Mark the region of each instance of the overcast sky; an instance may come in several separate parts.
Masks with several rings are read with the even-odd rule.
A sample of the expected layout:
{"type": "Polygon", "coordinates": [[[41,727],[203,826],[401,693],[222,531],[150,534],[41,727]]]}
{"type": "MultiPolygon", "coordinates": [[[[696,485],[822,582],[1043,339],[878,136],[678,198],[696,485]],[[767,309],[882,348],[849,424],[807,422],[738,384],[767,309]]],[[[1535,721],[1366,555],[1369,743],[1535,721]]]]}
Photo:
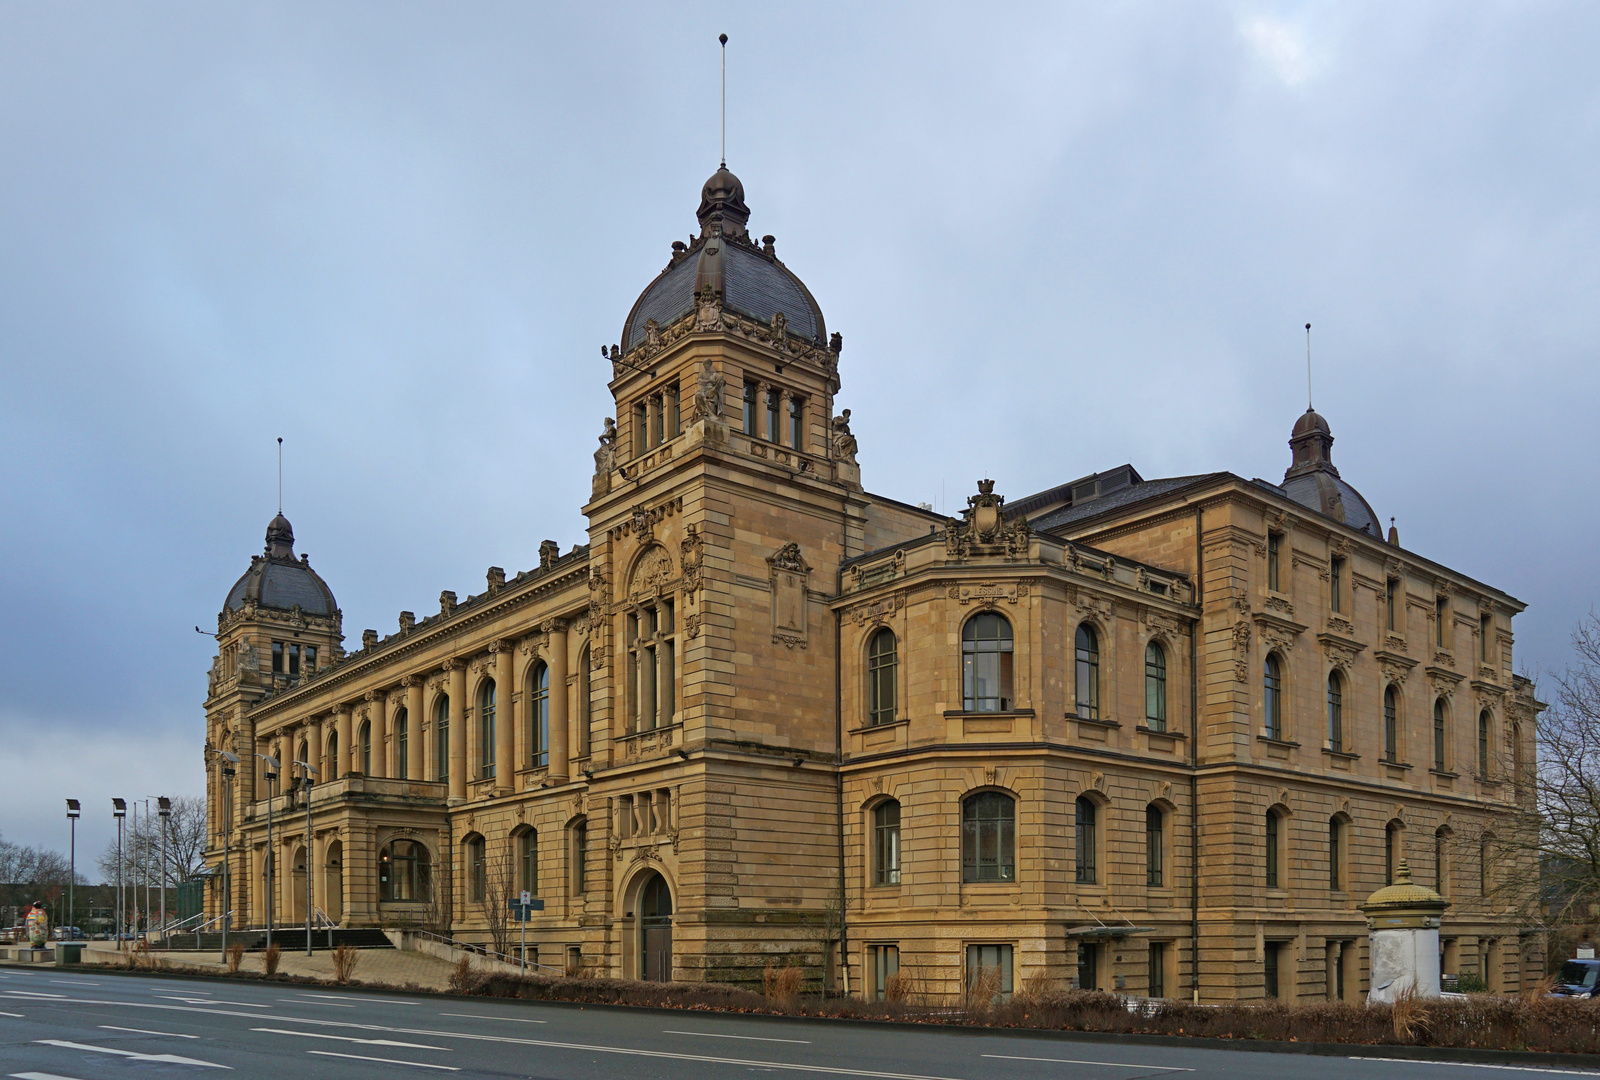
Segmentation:
{"type": "Polygon", "coordinates": [[[1315,402],[1336,433],[1335,462],[1411,549],[1515,594],[1531,606],[1516,622],[1519,668],[1560,668],[1570,628],[1596,604],[1600,294],[1598,6],[1546,3],[879,5],[89,4],[5,2],[0,7],[0,827],[8,840],[65,846],[64,797],[87,800],[79,847],[96,851],[110,835],[109,797],[200,792],[204,693],[217,612],[275,513],[275,437],[285,437],[284,511],[344,610],[347,641],[435,607],[439,590],[480,591],[486,566],[536,566],[538,541],[581,542],[595,439],[611,405],[598,347],[616,342],[631,303],[693,227],[700,186],[718,164],[718,32],[729,32],[728,154],[761,233],[809,286],[845,343],[839,406],[852,408],[865,484],[887,496],[959,506],[983,475],[1012,498],[1127,460],[1148,477],[1220,470],[1280,480],[1291,426],[1306,404],[1303,323],[1315,323],[1315,402]]]}

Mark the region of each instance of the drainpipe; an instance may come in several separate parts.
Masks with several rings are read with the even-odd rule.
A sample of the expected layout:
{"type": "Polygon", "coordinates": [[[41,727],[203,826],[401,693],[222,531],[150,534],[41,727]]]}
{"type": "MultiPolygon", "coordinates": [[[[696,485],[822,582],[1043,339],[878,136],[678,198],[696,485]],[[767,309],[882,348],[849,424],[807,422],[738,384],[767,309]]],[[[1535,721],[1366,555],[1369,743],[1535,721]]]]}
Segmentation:
{"type": "Polygon", "coordinates": [[[1203,510],[1197,506],[1195,515],[1196,559],[1194,580],[1196,598],[1201,615],[1192,622],[1190,638],[1190,680],[1191,714],[1190,765],[1191,859],[1191,958],[1193,1003],[1200,1004],[1199,897],[1200,813],[1198,803],[1198,746],[1201,736],[1201,720],[1199,708],[1198,651],[1198,637],[1203,631],[1204,599],[1203,542],[1202,538],[1203,510]]]}

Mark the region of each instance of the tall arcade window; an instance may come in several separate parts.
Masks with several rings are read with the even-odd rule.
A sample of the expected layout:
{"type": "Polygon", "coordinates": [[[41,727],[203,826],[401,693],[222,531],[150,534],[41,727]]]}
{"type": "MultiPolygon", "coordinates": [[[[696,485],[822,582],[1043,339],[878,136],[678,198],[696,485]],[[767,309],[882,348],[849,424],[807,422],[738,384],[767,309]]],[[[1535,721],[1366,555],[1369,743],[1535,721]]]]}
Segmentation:
{"type": "Polygon", "coordinates": [[[871,638],[868,649],[868,724],[874,726],[892,723],[896,720],[897,646],[896,635],[886,627],[878,630],[871,638]]]}
{"type": "Polygon", "coordinates": [[[485,679],[479,694],[479,754],[481,778],[493,778],[496,774],[496,689],[493,679],[485,679]]]}
{"type": "Polygon", "coordinates": [[[545,662],[538,661],[530,676],[528,701],[530,764],[535,768],[548,766],[549,742],[549,709],[550,703],[549,668],[545,662]]]}
{"type": "Polygon", "coordinates": [[[629,671],[630,680],[629,715],[633,731],[645,731],[668,726],[675,722],[676,700],[676,639],[675,600],[665,599],[628,615],[629,671]]]}
{"type": "Polygon", "coordinates": [[[464,839],[463,844],[466,858],[467,884],[467,897],[469,901],[482,902],[487,899],[487,863],[485,838],[478,834],[473,834],[464,839]]]}
{"type": "Polygon", "coordinates": [[[1086,796],[1079,796],[1075,804],[1075,866],[1077,883],[1092,884],[1097,883],[1097,808],[1094,802],[1086,796]]]}
{"type": "Polygon", "coordinates": [[[873,883],[879,886],[901,884],[901,808],[898,802],[891,800],[880,803],[873,810],[874,854],[873,883]]]}
{"type": "Polygon", "coordinates": [[[359,771],[366,776],[372,775],[371,763],[372,753],[371,727],[369,722],[364,722],[360,725],[358,746],[359,752],[359,771]]]}
{"type": "Polygon", "coordinates": [[[429,853],[422,844],[407,840],[394,840],[383,848],[379,857],[379,902],[427,902],[430,898],[431,870],[429,853]]]}
{"type": "Polygon", "coordinates": [[[1145,653],[1146,726],[1153,731],[1167,731],[1167,664],[1164,650],[1158,642],[1152,640],[1147,646],[1145,653]]]}
{"type": "Polygon", "coordinates": [[[1389,762],[1398,763],[1398,696],[1394,687],[1390,685],[1385,689],[1383,701],[1384,743],[1384,759],[1389,762]]]}
{"type": "Polygon", "coordinates": [[[1265,883],[1267,888],[1276,889],[1281,887],[1280,865],[1281,861],[1282,829],[1282,814],[1275,808],[1268,810],[1265,819],[1265,842],[1266,848],[1265,883]]]}
{"type": "Polygon", "coordinates": [[[968,883],[991,882],[1011,882],[1015,880],[1015,804],[1012,798],[999,792],[985,791],[968,797],[963,804],[962,813],[963,828],[962,840],[963,881],[968,883]]]}
{"type": "Polygon", "coordinates": [[[1446,735],[1447,731],[1444,700],[1436,699],[1433,711],[1433,752],[1434,770],[1441,772],[1446,771],[1446,735]]]}
{"type": "Polygon", "coordinates": [[[1099,719],[1099,658],[1097,634],[1092,626],[1086,623],[1080,623],[1075,634],[1075,710],[1078,718],[1099,719]]]}
{"type": "Polygon", "coordinates": [[[1269,653],[1264,664],[1263,688],[1264,692],[1264,726],[1266,739],[1284,740],[1282,685],[1282,665],[1276,653],[1269,653]]]}
{"type": "Polygon", "coordinates": [[[538,871],[538,847],[537,832],[530,827],[525,827],[515,834],[515,846],[517,862],[517,883],[519,891],[525,891],[535,896],[539,896],[538,871]]]}
{"type": "Polygon", "coordinates": [[[408,711],[403,707],[397,710],[393,726],[395,753],[395,774],[398,779],[410,779],[409,764],[409,720],[408,711]]]}
{"type": "Polygon", "coordinates": [[[1478,720],[1477,738],[1478,746],[1478,769],[1480,778],[1487,779],[1490,773],[1491,741],[1491,713],[1486,709],[1481,711],[1478,720]]]}
{"type": "Polygon", "coordinates": [[[450,710],[448,695],[441,695],[436,699],[434,725],[434,754],[436,781],[447,782],[449,778],[449,722],[450,710]]]}
{"type": "Polygon", "coordinates": [[[963,686],[965,710],[979,712],[1003,712],[1013,707],[1013,642],[1011,626],[1003,616],[986,612],[975,616],[967,622],[963,630],[963,686]]]}
{"type": "Polygon", "coordinates": [[[1338,673],[1334,672],[1329,675],[1327,683],[1327,744],[1329,749],[1339,753],[1344,751],[1342,715],[1342,683],[1338,673]]]}
{"type": "Polygon", "coordinates": [[[591,653],[588,645],[580,652],[578,674],[578,739],[577,756],[581,758],[589,757],[591,753],[592,735],[591,729],[592,715],[592,694],[591,653]]]}
{"type": "Polygon", "coordinates": [[[1145,830],[1146,838],[1146,870],[1148,887],[1161,887],[1164,883],[1164,832],[1165,814],[1161,808],[1154,803],[1147,805],[1145,830]]]}

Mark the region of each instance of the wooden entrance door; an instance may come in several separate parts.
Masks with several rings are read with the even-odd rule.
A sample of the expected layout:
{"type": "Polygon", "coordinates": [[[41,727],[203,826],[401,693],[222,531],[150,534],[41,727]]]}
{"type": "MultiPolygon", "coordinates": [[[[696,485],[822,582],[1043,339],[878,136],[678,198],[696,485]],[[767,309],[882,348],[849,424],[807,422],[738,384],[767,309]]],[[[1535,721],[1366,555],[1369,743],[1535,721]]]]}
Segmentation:
{"type": "Polygon", "coordinates": [[[670,981],[672,977],[672,901],[670,891],[664,879],[655,873],[642,889],[640,903],[640,978],[645,981],[670,981]]]}

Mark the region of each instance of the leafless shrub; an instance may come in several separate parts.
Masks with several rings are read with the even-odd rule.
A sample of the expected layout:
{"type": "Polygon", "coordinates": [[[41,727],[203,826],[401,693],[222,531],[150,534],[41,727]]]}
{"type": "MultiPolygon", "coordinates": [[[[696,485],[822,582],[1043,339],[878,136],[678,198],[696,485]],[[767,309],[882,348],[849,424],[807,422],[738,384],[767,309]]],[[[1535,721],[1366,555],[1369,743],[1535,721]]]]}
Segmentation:
{"type": "Polygon", "coordinates": [[[1390,1007],[1393,1033],[1396,1041],[1405,1044],[1413,1043],[1417,1033],[1425,1027],[1427,1019],[1427,1010],[1414,987],[1407,987],[1397,997],[1390,1007]]]}
{"type": "Polygon", "coordinates": [[[1051,996],[1050,979],[1044,971],[1037,971],[1026,977],[1013,997],[1013,1001],[1019,1006],[1030,1007],[1045,1002],[1051,996]]]}
{"type": "Polygon", "coordinates": [[[238,974],[245,952],[245,947],[242,942],[234,942],[229,947],[226,953],[226,966],[229,974],[238,974]]]}
{"type": "Polygon", "coordinates": [[[480,981],[473,967],[470,956],[462,956],[458,961],[449,979],[449,986],[452,991],[459,993],[473,993],[478,992],[480,981]]]}
{"type": "Polygon", "coordinates": [[[885,1002],[897,1005],[902,1005],[908,1003],[913,999],[914,977],[909,969],[902,968],[887,977],[885,981],[884,994],[885,1002]]]}
{"type": "Polygon", "coordinates": [[[335,979],[339,984],[345,984],[349,982],[360,958],[359,950],[347,944],[342,943],[335,948],[332,955],[335,979]]]}
{"type": "Polygon", "coordinates": [[[1001,986],[1001,971],[996,967],[985,967],[972,974],[965,985],[961,1008],[970,1018],[986,1018],[999,1001],[1001,986]]]}
{"type": "Polygon", "coordinates": [[[280,964],[282,953],[281,947],[275,941],[263,952],[263,971],[267,977],[272,977],[277,974],[280,964]]]}
{"type": "Polygon", "coordinates": [[[804,969],[792,962],[782,967],[776,967],[770,963],[766,965],[763,974],[763,993],[765,997],[786,1007],[791,1007],[798,1000],[804,980],[804,969]]]}

